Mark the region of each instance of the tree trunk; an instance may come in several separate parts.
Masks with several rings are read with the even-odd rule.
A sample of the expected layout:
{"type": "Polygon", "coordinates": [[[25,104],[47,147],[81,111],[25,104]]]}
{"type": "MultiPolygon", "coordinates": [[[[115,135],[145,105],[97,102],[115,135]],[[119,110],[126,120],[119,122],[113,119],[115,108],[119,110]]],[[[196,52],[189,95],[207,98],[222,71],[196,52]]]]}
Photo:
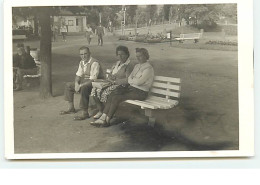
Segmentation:
{"type": "Polygon", "coordinates": [[[40,46],[40,52],[41,70],[40,89],[40,98],[45,99],[52,96],[52,75],[51,56],[51,34],[50,15],[48,9],[48,8],[43,7],[40,11],[39,21],[41,29],[40,46]]]}

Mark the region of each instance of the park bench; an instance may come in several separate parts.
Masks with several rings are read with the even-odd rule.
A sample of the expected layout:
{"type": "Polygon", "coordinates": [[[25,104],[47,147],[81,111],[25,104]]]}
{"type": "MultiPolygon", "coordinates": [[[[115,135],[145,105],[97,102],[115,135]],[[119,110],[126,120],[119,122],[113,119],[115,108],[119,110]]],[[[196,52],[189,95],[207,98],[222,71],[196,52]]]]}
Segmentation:
{"type": "Polygon", "coordinates": [[[148,97],[147,99],[143,101],[135,100],[128,100],[125,102],[135,105],[140,106],[142,110],[143,109],[145,110],[145,114],[149,119],[148,125],[152,126],[153,127],[155,123],[155,119],[153,116],[152,111],[156,109],[169,109],[175,107],[178,103],[178,99],[180,96],[180,92],[181,88],[180,85],[181,81],[180,78],[175,78],[160,76],[155,76],[153,84],[148,97]]]}
{"type": "Polygon", "coordinates": [[[26,35],[13,35],[13,40],[23,40],[27,39],[26,35]]]}
{"type": "Polygon", "coordinates": [[[180,34],[180,37],[179,38],[175,38],[175,40],[180,41],[178,42],[183,43],[184,40],[194,40],[194,43],[197,43],[201,37],[201,33],[190,33],[188,34],[180,34]]]}
{"type": "Polygon", "coordinates": [[[33,75],[24,75],[23,77],[25,81],[27,86],[30,85],[29,81],[34,81],[36,80],[38,84],[39,82],[39,80],[41,76],[41,63],[39,61],[35,61],[37,69],[37,74],[33,75]]]}

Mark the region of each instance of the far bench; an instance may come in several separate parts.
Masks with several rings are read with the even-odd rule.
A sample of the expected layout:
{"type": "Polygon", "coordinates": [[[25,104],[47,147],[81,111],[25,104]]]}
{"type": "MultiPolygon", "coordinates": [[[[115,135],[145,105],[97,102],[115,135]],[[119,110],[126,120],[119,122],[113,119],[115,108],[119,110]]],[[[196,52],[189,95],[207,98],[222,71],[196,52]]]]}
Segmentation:
{"type": "Polygon", "coordinates": [[[152,110],[159,109],[169,109],[175,107],[178,103],[178,99],[180,96],[180,92],[181,88],[180,85],[181,81],[180,78],[175,78],[160,76],[155,76],[150,93],[147,99],[143,101],[135,100],[128,100],[124,102],[140,106],[141,108],[145,110],[145,115],[148,116],[149,120],[148,124],[153,127],[155,123],[155,119],[152,114],[152,110]]]}
{"type": "Polygon", "coordinates": [[[12,39],[13,37],[13,40],[23,40],[27,39],[26,35],[13,35],[12,39]]]}
{"type": "Polygon", "coordinates": [[[180,34],[180,38],[175,38],[175,40],[180,41],[178,42],[183,43],[184,40],[194,40],[194,43],[197,43],[201,37],[203,35],[200,33],[190,33],[188,34],[180,34]]]}
{"type": "Polygon", "coordinates": [[[33,75],[24,75],[23,77],[25,80],[27,84],[25,85],[30,85],[28,83],[28,79],[34,80],[34,79],[38,81],[40,79],[41,75],[41,63],[39,61],[35,61],[37,69],[37,74],[33,75]]]}

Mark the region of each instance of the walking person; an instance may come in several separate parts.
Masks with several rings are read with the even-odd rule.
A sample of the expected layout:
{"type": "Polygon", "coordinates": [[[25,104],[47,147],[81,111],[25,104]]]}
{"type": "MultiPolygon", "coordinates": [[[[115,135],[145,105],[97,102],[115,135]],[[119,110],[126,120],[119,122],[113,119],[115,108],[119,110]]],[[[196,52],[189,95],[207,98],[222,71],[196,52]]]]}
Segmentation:
{"type": "Polygon", "coordinates": [[[89,23],[86,28],[86,31],[85,36],[87,39],[89,46],[91,42],[91,40],[94,34],[92,29],[89,25],[89,23]]]}
{"type": "Polygon", "coordinates": [[[81,115],[77,116],[74,117],[74,120],[83,120],[89,118],[88,109],[89,100],[89,96],[91,92],[92,86],[92,82],[96,79],[103,78],[103,73],[98,60],[97,60],[92,57],[91,58],[91,53],[88,47],[84,46],[79,49],[79,51],[81,59],[78,69],[76,73],[75,82],[69,82],[65,84],[64,98],[68,103],[68,109],[60,112],[61,115],[75,113],[74,100],[74,93],[80,93],[80,104],[79,104],[81,111],[81,115]]]}
{"type": "Polygon", "coordinates": [[[103,43],[104,29],[104,28],[101,24],[101,22],[98,27],[96,29],[96,33],[98,37],[98,45],[101,45],[102,47],[103,43]]]}
{"type": "Polygon", "coordinates": [[[154,70],[148,60],[149,60],[149,55],[148,51],[144,48],[136,48],[136,55],[138,62],[135,66],[133,70],[128,78],[129,87],[125,89],[120,92],[120,91],[113,93],[109,96],[104,108],[102,116],[97,120],[93,122],[90,123],[93,125],[99,127],[105,127],[110,126],[110,121],[116,111],[119,104],[127,100],[145,100],[152,85],[154,77],[154,70]]]}
{"type": "Polygon", "coordinates": [[[67,28],[65,24],[63,24],[60,29],[60,33],[61,31],[63,41],[66,42],[66,40],[67,28]]]}
{"type": "Polygon", "coordinates": [[[58,29],[56,25],[54,25],[51,27],[52,33],[52,41],[54,42],[58,41],[57,40],[58,29]]]}

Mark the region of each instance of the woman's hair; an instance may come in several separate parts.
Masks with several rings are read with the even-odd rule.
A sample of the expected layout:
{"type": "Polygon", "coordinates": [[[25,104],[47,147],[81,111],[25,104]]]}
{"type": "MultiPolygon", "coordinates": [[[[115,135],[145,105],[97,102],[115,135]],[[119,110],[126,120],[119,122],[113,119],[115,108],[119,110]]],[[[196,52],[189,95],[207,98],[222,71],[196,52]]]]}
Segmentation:
{"type": "Polygon", "coordinates": [[[129,59],[130,54],[128,48],[125,46],[120,45],[120,47],[119,45],[116,49],[116,55],[118,55],[118,51],[123,51],[128,57],[129,59]]]}
{"type": "Polygon", "coordinates": [[[141,53],[145,56],[148,61],[149,59],[149,53],[147,49],[143,48],[136,48],[136,52],[140,52],[141,53]]]}

